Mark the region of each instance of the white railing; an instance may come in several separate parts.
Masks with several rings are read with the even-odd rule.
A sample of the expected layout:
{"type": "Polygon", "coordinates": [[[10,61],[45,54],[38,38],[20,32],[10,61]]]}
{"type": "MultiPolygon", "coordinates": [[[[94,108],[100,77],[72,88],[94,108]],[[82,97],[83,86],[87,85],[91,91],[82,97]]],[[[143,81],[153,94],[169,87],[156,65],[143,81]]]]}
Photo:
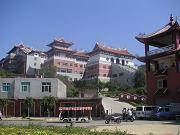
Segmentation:
{"type": "Polygon", "coordinates": [[[160,53],[165,52],[171,51],[175,49],[175,45],[173,44],[160,48],[153,50],[147,52],[147,54],[148,56],[160,53]]]}

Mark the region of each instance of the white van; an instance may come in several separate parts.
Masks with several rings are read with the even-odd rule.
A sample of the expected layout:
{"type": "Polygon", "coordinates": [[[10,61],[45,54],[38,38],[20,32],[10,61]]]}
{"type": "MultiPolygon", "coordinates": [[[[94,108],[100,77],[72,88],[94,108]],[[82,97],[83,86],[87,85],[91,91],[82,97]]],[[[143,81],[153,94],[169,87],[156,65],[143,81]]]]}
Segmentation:
{"type": "Polygon", "coordinates": [[[140,106],[136,107],[136,112],[135,110],[136,118],[140,119],[144,119],[145,117],[145,119],[151,117],[154,109],[157,107],[155,106],[140,106]]]}

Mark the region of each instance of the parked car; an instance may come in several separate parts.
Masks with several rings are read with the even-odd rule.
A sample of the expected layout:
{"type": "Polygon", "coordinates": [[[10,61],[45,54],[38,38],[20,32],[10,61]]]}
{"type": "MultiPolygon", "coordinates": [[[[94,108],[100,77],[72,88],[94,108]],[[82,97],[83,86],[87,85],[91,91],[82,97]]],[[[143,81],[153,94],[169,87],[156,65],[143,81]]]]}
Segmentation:
{"type": "Polygon", "coordinates": [[[176,115],[179,114],[180,114],[179,112],[177,112],[173,111],[171,107],[156,107],[158,108],[154,109],[153,113],[153,117],[160,120],[169,119],[175,119],[176,115]]]}
{"type": "Polygon", "coordinates": [[[136,106],[135,116],[136,114],[136,119],[147,119],[151,117],[152,117],[153,111],[156,107],[157,106],[138,106],[137,108],[136,106]]]}

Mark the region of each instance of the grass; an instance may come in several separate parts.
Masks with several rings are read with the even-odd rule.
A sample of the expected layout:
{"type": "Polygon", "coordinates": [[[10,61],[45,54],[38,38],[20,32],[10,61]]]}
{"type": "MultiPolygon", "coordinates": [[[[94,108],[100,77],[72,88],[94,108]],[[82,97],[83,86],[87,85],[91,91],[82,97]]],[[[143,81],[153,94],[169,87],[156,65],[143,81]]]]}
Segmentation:
{"type": "Polygon", "coordinates": [[[51,126],[47,127],[41,126],[36,126],[33,125],[25,127],[23,126],[0,126],[0,135],[128,135],[128,134],[123,132],[117,131],[111,131],[105,130],[101,132],[95,131],[89,131],[91,130],[86,128],[70,127],[59,127],[51,126]]]}

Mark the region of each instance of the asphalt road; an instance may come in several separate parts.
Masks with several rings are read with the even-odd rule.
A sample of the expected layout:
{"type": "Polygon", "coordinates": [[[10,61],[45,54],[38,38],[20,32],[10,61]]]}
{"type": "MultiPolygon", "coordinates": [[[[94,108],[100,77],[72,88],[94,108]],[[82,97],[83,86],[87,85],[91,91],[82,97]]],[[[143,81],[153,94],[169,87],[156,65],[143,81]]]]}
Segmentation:
{"type": "MultiPolygon", "coordinates": [[[[112,122],[108,124],[105,124],[105,120],[92,120],[86,123],[77,123],[79,122],[73,123],[73,126],[80,127],[87,127],[104,126],[108,126],[108,125],[110,126],[115,125],[113,126],[124,125],[140,125],[155,124],[164,125],[173,124],[177,125],[179,124],[180,126],[180,123],[174,122],[176,121],[156,121],[140,120],[136,120],[133,122],[128,121],[128,122],[123,121],[119,124],[112,122]]],[[[34,120],[36,121],[20,120],[3,120],[5,121],[0,121],[0,125],[12,125],[27,126],[31,124],[37,125],[48,126],[70,126],[71,123],[66,123],[60,122],[56,120],[57,121],[42,121],[34,120]]]]}

